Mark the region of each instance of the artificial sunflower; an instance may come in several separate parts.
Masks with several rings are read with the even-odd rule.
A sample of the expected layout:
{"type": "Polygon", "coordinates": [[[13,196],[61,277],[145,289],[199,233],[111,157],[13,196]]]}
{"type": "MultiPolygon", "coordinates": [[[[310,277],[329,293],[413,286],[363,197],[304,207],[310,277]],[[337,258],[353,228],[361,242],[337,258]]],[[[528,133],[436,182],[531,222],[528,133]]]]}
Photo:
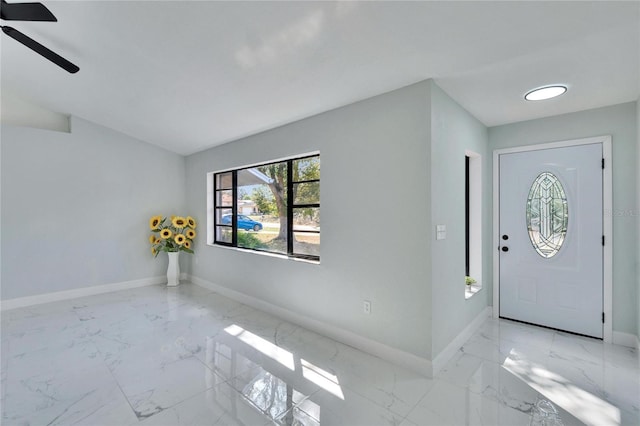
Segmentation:
{"type": "Polygon", "coordinates": [[[157,229],[158,225],[162,222],[162,217],[160,216],[152,216],[150,220],[149,225],[151,230],[157,229]]]}
{"type": "Polygon", "coordinates": [[[177,216],[172,219],[172,223],[174,227],[179,228],[183,228],[186,226],[187,222],[185,218],[178,216],[177,216]]]}
{"type": "Polygon", "coordinates": [[[196,221],[190,216],[189,215],[186,219],[188,226],[194,229],[196,228],[196,221]]]}
{"type": "Polygon", "coordinates": [[[192,254],[194,253],[192,249],[194,245],[192,240],[196,237],[196,232],[192,230],[196,225],[195,220],[190,216],[178,216],[174,215],[168,216],[161,216],[153,216],[149,222],[153,234],[147,239],[151,245],[151,251],[153,255],[157,257],[161,252],[186,252],[192,254]]]}

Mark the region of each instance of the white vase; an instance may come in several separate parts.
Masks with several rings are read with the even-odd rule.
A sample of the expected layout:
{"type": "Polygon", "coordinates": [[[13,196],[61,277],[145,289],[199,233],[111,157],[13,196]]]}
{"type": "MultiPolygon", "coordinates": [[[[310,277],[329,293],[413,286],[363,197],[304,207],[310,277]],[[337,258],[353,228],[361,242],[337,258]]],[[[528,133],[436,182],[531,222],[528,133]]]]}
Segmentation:
{"type": "Polygon", "coordinates": [[[167,271],[167,286],[175,286],[179,285],[180,270],[179,265],[179,252],[167,252],[169,260],[167,271]]]}

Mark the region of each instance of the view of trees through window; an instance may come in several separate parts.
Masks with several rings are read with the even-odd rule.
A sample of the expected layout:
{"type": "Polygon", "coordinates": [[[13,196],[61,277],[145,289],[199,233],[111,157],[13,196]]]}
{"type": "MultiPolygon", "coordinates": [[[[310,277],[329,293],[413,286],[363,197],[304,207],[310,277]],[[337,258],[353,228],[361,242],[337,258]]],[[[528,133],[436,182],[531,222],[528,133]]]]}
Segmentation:
{"type": "Polygon", "coordinates": [[[221,173],[215,175],[216,188],[215,207],[216,243],[315,259],[319,259],[320,231],[320,159],[318,155],[294,159],[221,173]],[[232,219],[235,210],[236,219],[235,227],[232,219]]]}

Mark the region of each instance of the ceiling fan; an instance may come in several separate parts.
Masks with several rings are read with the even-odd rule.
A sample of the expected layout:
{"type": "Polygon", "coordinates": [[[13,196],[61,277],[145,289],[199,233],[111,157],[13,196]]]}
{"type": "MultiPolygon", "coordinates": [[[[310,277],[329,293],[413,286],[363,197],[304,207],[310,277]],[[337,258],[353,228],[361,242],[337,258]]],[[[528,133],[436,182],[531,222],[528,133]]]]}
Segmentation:
{"type": "MultiPolygon", "coordinates": [[[[41,3],[8,3],[4,0],[1,0],[0,13],[0,19],[4,20],[27,21],[36,21],[57,22],[56,17],[41,3]]],[[[75,73],[79,71],[79,67],[21,32],[10,26],[0,26],[5,34],[21,43],[32,50],[64,69],[70,73],[75,73]]]]}

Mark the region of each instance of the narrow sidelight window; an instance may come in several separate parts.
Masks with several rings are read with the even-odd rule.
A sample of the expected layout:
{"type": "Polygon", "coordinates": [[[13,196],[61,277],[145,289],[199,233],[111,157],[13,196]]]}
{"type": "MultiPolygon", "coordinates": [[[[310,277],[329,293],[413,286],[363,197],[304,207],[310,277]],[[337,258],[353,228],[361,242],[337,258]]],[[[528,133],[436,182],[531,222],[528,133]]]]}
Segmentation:
{"type": "Polygon", "coordinates": [[[472,151],[465,151],[464,180],[465,178],[464,189],[464,225],[465,231],[464,235],[465,279],[466,286],[465,293],[465,298],[468,298],[479,291],[482,287],[482,172],[481,168],[482,164],[482,158],[479,154],[472,151]]]}
{"type": "Polygon", "coordinates": [[[470,277],[470,157],[467,155],[465,155],[465,275],[470,277]]]}

